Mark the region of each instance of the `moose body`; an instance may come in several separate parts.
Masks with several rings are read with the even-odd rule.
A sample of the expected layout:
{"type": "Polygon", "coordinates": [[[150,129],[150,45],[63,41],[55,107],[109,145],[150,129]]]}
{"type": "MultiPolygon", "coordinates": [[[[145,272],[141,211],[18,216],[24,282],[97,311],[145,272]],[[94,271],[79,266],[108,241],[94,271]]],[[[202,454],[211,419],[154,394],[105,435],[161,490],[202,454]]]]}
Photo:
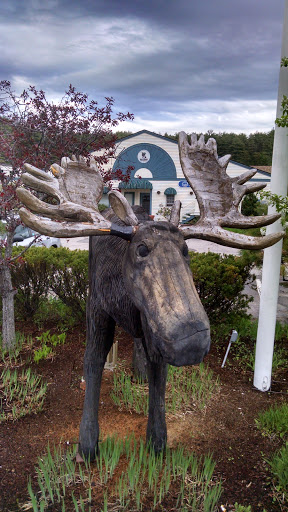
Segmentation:
{"type": "Polygon", "coordinates": [[[141,338],[147,360],[147,370],[149,382],[149,413],[147,431],[147,436],[156,451],[162,450],[165,446],[167,434],[165,420],[165,390],[167,371],[167,364],[178,366],[200,363],[210,348],[210,336],[209,321],[197,294],[189,264],[188,248],[179,229],[168,222],[154,222],[147,220],[142,223],[132,241],[128,242],[117,237],[90,237],[89,263],[90,287],[87,309],[87,345],[84,366],[86,385],[86,392],[83,416],[80,429],[80,452],[85,456],[93,457],[97,448],[99,434],[98,419],[98,406],[102,372],[109,351],[113,342],[115,324],[119,325],[135,338],[141,338]]]}
{"type": "Polygon", "coordinates": [[[197,224],[185,227],[179,226],[181,201],[175,201],[168,222],[152,222],[142,211],[134,212],[124,196],[116,189],[109,192],[110,203],[115,214],[109,212],[103,216],[97,208],[103,192],[103,179],[92,157],[87,163],[83,158],[63,158],[60,167],[57,163],[50,167],[53,176],[25,163],[26,172],[21,177],[25,185],[55,198],[59,204],[47,204],[23,187],[18,188],[17,195],[27,208],[20,208],[21,219],[28,226],[45,235],[63,237],[90,236],[89,262],[90,288],[87,309],[87,345],[84,364],[86,387],[84,407],[80,430],[80,452],[85,457],[95,458],[99,438],[98,409],[102,373],[107,356],[113,342],[116,322],[135,338],[141,339],[147,359],[147,370],[149,382],[149,412],[147,430],[147,438],[157,452],[164,448],[167,436],[165,420],[165,388],[168,364],[179,366],[200,363],[210,347],[209,323],[196,291],[188,261],[188,250],[184,239],[195,238],[210,240],[224,245],[245,249],[261,249],[271,246],[283,237],[282,232],[256,237],[232,232],[225,228],[242,228],[267,226],[279,218],[280,214],[246,217],[239,212],[239,205],[244,195],[262,189],[264,184],[246,183],[257,171],[251,169],[239,176],[231,178],[226,172],[230,155],[218,158],[216,141],[211,138],[205,143],[204,137],[192,134],[190,143],[185,132],[180,132],[179,137],[179,156],[184,175],[195,193],[200,208],[200,217],[197,224]]]}

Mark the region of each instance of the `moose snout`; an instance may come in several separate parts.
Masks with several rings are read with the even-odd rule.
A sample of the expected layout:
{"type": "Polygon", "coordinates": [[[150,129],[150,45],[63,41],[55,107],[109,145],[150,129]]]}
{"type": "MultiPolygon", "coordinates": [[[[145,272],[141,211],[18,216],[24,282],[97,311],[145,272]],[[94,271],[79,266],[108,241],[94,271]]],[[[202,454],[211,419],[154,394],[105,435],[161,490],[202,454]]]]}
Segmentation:
{"type": "Polygon", "coordinates": [[[176,340],[171,340],[161,344],[160,352],[162,353],[163,360],[169,364],[174,366],[193,365],[201,363],[206,355],[208,354],[210,347],[210,328],[204,324],[198,326],[198,328],[195,332],[195,326],[192,332],[183,337],[179,336],[176,340]]]}
{"type": "Polygon", "coordinates": [[[181,322],[177,325],[173,324],[173,330],[167,329],[166,323],[166,329],[160,330],[154,330],[151,324],[144,315],[141,315],[142,323],[144,329],[148,353],[151,360],[162,358],[160,359],[173,366],[195,365],[201,363],[209,351],[210,347],[210,328],[208,319],[205,315],[203,320],[181,322]]]}

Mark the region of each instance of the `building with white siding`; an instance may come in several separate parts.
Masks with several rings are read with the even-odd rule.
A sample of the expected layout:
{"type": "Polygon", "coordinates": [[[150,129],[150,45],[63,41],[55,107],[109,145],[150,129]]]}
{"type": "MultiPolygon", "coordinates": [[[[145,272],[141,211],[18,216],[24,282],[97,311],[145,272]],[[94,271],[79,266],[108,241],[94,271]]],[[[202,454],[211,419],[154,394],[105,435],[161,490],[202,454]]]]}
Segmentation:
{"type": "MultiPolygon", "coordinates": [[[[178,142],[168,138],[145,130],[143,130],[119,140],[116,153],[116,159],[112,165],[115,172],[118,168],[125,174],[129,165],[133,167],[129,183],[113,181],[112,188],[118,188],[132,205],[142,205],[149,214],[156,215],[162,207],[171,206],[176,198],[182,202],[181,216],[183,220],[189,216],[199,215],[199,210],[197,200],[183,174],[179,158],[178,142]]],[[[227,170],[228,176],[235,177],[252,168],[230,160],[227,170]]],[[[259,169],[250,182],[266,182],[268,191],[270,187],[270,173],[259,169]]],[[[101,203],[108,204],[107,188],[105,187],[101,203]]]]}

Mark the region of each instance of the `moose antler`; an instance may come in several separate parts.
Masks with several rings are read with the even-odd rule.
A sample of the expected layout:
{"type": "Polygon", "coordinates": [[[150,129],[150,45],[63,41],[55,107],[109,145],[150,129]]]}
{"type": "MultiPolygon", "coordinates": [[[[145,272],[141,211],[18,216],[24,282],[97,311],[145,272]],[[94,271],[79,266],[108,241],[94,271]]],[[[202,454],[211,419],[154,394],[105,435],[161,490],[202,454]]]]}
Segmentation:
{"type": "Polygon", "coordinates": [[[23,223],[45,235],[61,237],[70,237],[113,234],[127,238],[131,238],[138,221],[127,201],[123,203],[123,196],[117,191],[109,192],[116,214],[129,226],[125,227],[113,224],[102,216],[98,209],[98,204],[102,196],[103,188],[103,180],[95,161],[92,157],[88,165],[82,156],[77,161],[76,157],[69,158],[65,157],[61,161],[61,167],[57,164],[52,165],[50,169],[54,176],[47,173],[29,164],[25,164],[26,173],[22,175],[23,183],[33,189],[49,195],[58,200],[59,204],[53,205],[40,200],[30,192],[21,186],[17,190],[17,194],[22,203],[30,209],[20,208],[20,215],[23,223]]]}
{"type": "Polygon", "coordinates": [[[225,230],[224,227],[237,228],[262,227],[271,224],[281,216],[279,214],[251,217],[247,217],[241,214],[238,208],[240,202],[244,195],[264,188],[266,184],[246,183],[257,171],[249,170],[238,177],[232,178],[227,175],[226,171],[231,155],[219,158],[217,152],[217,145],[215,139],[211,138],[205,143],[203,134],[198,141],[196,134],[191,134],[191,144],[189,144],[187,136],[183,131],[179,135],[179,149],[180,159],[184,175],[195,193],[200,208],[200,220],[194,225],[180,228],[185,238],[198,238],[207,240],[231,247],[246,249],[263,249],[276,243],[284,236],[283,232],[268,235],[261,237],[254,237],[225,230]]]}

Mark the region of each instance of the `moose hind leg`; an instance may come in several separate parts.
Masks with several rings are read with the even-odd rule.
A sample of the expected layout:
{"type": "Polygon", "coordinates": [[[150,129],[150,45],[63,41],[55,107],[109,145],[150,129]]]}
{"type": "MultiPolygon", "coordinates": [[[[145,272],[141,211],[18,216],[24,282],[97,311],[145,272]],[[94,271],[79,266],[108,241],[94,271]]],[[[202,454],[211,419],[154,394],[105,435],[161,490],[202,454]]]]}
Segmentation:
{"type": "Polygon", "coordinates": [[[149,411],[146,435],[147,442],[150,442],[153,448],[156,453],[160,452],[165,448],[167,440],[167,430],[165,416],[165,394],[167,374],[167,363],[155,363],[148,360],[147,365],[149,384],[149,411]]]}
{"type": "Polygon", "coordinates": [[[115,325],[115,321],[102,310],[97,312],[93,317],[88,314],[87,329],[87,342],[84,363],[84,373],[86,385],[83,413],[80,427],[79,444],[79,453],[86,459],[94,460],[98,450],[99,430],[98,417],[98,413],[101,383],[103,370],[107,356],[113,343],[115,325]]]}

